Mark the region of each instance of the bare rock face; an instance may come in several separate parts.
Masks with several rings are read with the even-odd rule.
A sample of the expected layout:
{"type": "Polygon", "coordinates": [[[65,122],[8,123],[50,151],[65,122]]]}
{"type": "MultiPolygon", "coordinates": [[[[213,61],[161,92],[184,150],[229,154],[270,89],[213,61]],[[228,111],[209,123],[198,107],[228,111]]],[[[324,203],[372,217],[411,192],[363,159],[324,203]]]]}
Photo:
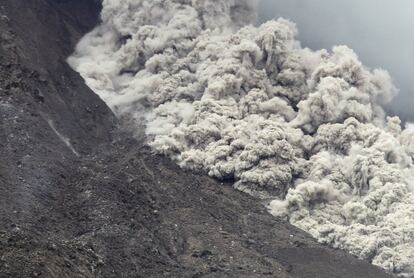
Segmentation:
{"type": "Polygon", "coordinates": [[[0,277],[389,277],[384,271],[340,251],[321,246],[306,233],[269,215],[258,201],[210,178],[183,171],[167,158],[155,155],[144,145],[123,132],[109,108],[85,85],[81,77],[64,62],[79,38],[97,23],[100,5],[98,0],[0,0],[0,277]]]}

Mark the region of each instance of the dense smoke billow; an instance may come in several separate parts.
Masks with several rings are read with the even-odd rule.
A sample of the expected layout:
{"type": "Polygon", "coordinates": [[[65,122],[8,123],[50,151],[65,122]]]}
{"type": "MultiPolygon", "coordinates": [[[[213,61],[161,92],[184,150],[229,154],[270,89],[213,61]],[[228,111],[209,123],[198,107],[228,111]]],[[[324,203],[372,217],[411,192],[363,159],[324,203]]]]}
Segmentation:
{"type": "Polygon", "coordinates": [[[399,118],[387,118],[382,107],[395,96],[396,91],[387,72],[380,70],[371,70],[363,66],[354,52],[346,46],[338,46],[329,51],[325,50],[315,51],[301,47],[296,39],[297,31],[294,23],[282,19],[267,22],[258,27],[248,24],[255,21],[255,2],[248,0],[104,0],[101,25],[83,38],[69,62],[85,79],[88,85],[108,103],[115,113],[145,122],[148,143],[158,152],[168,155],[183,167],[203,172],[222,180],[232,180],[238,189],[267,198],[274,198],[268,207],[274,215],[288,219],[295,225],[308,231],[321,242],[344,249],[389,271],[407,277],[414,275],[414,167],[414,125],[402,127],[399,118]]]}
{"type": "Polygon", "coordinates": [[[401,116],[403,120],[414,121],[414,110],[412,106],[414,99],[414,90],[412,84],[412,74],[414,70],[414,44],[413,27],[414,22],[412,14],[414,7],[414,1],[408,0],[321,0],[261,0],[258,10],[258,23],[282,16],[291,19],[297,24],[300,31],[299,37],[302,44],[313,49],[329,48],[337,44],[345,44],[353,48],[358,54],[363,63],[373,67],[384,67],[389,71],[393,78],[395,84],[400,90],[399,94],[386,108],[390,113],[401,116]]]}

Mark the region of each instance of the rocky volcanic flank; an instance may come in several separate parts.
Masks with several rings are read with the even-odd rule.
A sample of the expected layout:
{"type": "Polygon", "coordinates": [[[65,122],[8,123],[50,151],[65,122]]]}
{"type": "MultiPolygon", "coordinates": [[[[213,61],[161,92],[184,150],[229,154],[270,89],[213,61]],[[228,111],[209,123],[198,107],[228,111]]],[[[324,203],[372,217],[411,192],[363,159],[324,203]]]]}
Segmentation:
{"type": "Polygon", "coordinates": [[[306,233],[271,216],[259,201],[211,178],[184,171],[166,157],[153,154],[149,148],[128,134],[109,109],[84,83],[83,79],[67,65],[66,60],[83,34],[93,28],[99,19],[100,3],[93,0],[0,0],[0,277],[389,277],[382,270],[343,252],[320,245],[306,233]]]}

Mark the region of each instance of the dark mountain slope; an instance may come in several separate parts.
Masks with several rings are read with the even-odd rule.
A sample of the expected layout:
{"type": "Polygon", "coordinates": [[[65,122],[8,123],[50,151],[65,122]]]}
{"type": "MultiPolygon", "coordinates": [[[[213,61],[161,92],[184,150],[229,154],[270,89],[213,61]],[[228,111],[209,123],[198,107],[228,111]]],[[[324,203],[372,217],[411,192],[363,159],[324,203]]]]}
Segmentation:
{"type": "Polygon", "coordinates": [[[270,216],[258,201],[204,176],[197,175],[183,171],[168,159],[152,154],[150,150],[120,130],[112,113],[99,98],[85,86],[80,76],[69,68],[65,61],[80,37],[96,23],[99,11],[99,2],[92,0],[0,0],[0,277],[388,277],[381,270],[342,252],[320,246],[307,234],[270,216]]]}

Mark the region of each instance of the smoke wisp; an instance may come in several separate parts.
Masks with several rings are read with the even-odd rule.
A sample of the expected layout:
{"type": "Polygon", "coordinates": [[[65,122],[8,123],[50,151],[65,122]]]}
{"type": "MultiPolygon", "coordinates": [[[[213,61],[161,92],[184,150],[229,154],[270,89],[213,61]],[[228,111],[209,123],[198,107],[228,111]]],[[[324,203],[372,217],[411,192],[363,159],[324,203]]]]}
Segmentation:
{"type": "Polygon", "coordinates": [[[308,231],[320,241],[345,250],[401,276],[412,277],[414,273],[414,174],[414,126],[402,127],[399,118],[387,117],[382,107],[393,99],[396,90],[387,71],[364,67],[354,52],[346,46],[338,46],[329,51],[325,50],[315,51],[301,47],[298,41],[296,27],[292,22],[282,19],[267,22],[258,27],[254,27],[255,2],[248,0],[104,0],[101,25],[83,38],[69,62],[85,79],[88,85],[120,116],[127,116],[146,123],[145,131],[149,143],[156,151],[168,155],[183,167],[208,174],[219,179],[235,181],[235,188],[273,200],[268,207],[275,216],[287,218],[294,224],[308,231]]]}

